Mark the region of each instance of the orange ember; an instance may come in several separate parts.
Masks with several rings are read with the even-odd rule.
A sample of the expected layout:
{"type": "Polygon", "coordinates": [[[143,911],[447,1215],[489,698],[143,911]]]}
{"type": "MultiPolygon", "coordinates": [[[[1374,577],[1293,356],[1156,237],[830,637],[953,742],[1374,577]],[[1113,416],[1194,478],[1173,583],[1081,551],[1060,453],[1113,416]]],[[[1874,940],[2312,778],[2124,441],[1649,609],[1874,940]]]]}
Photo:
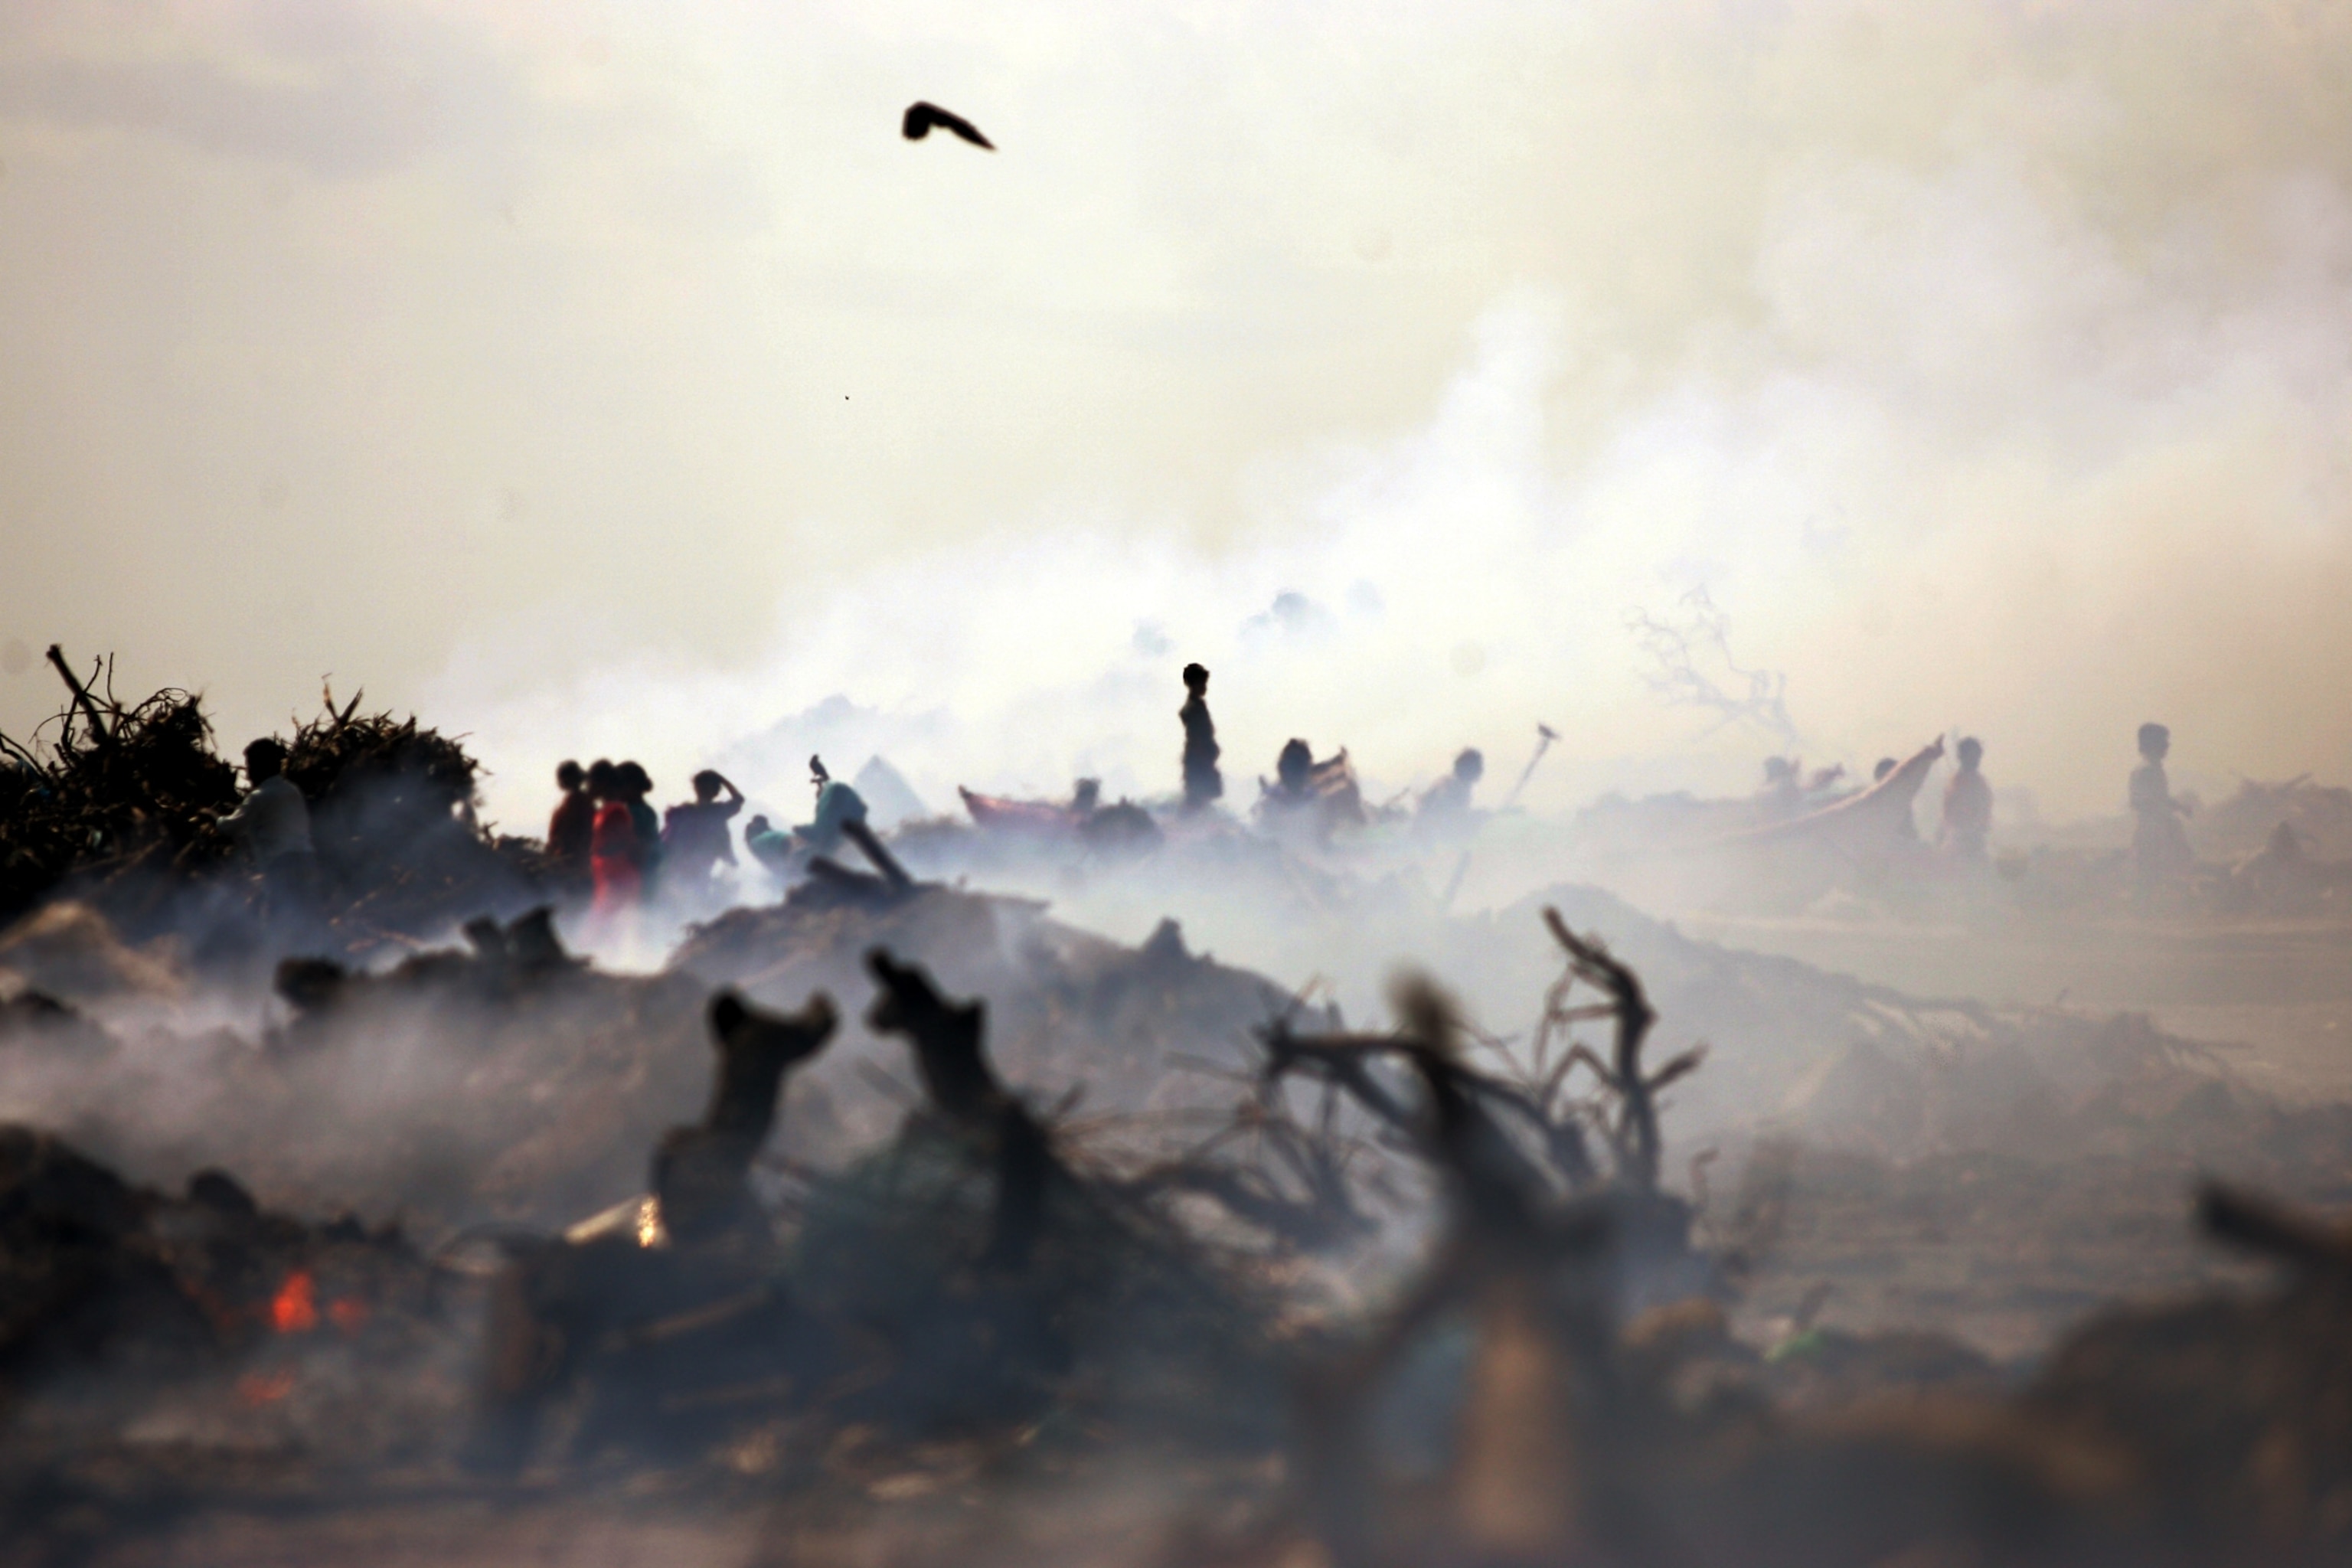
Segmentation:
{"type": "Polygon", "coordinates": [[[275,1331],[280,1333],[299,1333],[313,1331],[319,1322],[313,1278],[308,1270],[297,1269],[289,1274],[270,1305],[270,1321],[275,1331]]]}

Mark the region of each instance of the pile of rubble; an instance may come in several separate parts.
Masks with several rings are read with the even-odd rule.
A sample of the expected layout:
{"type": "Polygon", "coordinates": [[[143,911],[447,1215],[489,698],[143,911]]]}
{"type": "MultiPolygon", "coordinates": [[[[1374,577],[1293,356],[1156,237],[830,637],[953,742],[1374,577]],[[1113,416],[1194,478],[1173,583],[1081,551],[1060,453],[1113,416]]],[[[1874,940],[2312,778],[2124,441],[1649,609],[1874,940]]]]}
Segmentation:
{"type": "MultiPolygon", "coordinates": [[[[0,926],[61,895],[89,903],[134,942],[184,929],[198,932],[198,961],[236,961],[255,946],[247,874],[217,824],[238,803],[236,771],[218,752],[199,697],[170,689],[131,704],[115,699],[106,666],[85,681],[54,647],[50,657],[69,690],[68,701],[35,743],[0,735],[0,926]]],[[[330,693],[320,718],[299,725],[286,746],[286,775],[306,796],[320,874],[321,928],[311,936],[353,955],[437,936],[473,913],[519,913],[541,898],[546,869],[535,843],[488,834],[472,817],[479,767],[456,741],[387,713],[360,715],[358,696],[338,710],[330,693]]]]}
{"type": "MultiPolygon", "coordinates": [[[[864,954],[866,1031],[900,1051],[919,1094],[887,1134],[775,1202],[763,1179],[802,1078],[841,1044],[841,1010],[822,992],[783,1012],[721,989],[699,1013],[718,1058],[703,1112],[653,1138],[641,1194],[562,1233],[497,1232],[421,1255],[394,1230],[271,1215],[226,1174],[201,1173],[178,1198],[134,1187],[44,1133],[0,1131],[0,1500],[29,1562],[103,1562],[121,1541],[207,1508],[316,1514],[398,1498],[411,1515],[541,1506],[563,1479],[762,1512],[765,1559],[1208,1562],[1730,1563],[2316,1562],[2352,1546],[2352,1237],[2243,1193],[2208,1189],[2202,1227],[2287,1272],[2284,1285],[2094,1318],[2015,1393],[1979,1358],[1933,1337],[1801,1331],[1761,1352],[1728,1331],[1743,1266],[1734,1241],[1698,1246],[1694,1207],[1663,1189],[1662,1092],[1702,1070],[1695,1054],[1652,1059],[1654,1006],[1631,965],[1552,916],[1562,958],[1534,1040],[1484,1047],[1433,984],[1402,984],[1391,1031],[1349,1033],[1279,1016],[1261,1028],[1235,1128],[1285,1126],[1256,1158],[1234,1137],[1139,1174],[1101,1166],[1073,1123],[1011,1091],[991,1060],[991,1015],[880,948],[864,954]],[[1385,1283],[1335,1295],[1297,1265],[1365,1245],[1361,1230],[1301,1219],[1364,1204],[1379,1166],[1402,1161],[1424,1174],[1426,1245],[1385,1283]],[[1203,1200],[1229,1223],[1222,1240],[1185,1218],[1203,1200]]],[[[540,985],[568,971],[528,927],[478,928],[474,958],[441,966],[467,984],[540,985]]],[[[334,992],[368,981],[316,971],[289,980],[334,992]]]]}
{"type": "Polygon", "coordinates": [[[221,862],[229,846],[211,825],[238,800],[234,771],[213,749],[210,727],[194,695],[168,689],[131,706],[114,700],[99,676],[84,684],[53,647],[49,655],[73,693],[47,747],[37,748],[0,734],[0,925],[15,920],[70,878],[141,892],[163,885],[165,876],[192,876],[221,862]]]}

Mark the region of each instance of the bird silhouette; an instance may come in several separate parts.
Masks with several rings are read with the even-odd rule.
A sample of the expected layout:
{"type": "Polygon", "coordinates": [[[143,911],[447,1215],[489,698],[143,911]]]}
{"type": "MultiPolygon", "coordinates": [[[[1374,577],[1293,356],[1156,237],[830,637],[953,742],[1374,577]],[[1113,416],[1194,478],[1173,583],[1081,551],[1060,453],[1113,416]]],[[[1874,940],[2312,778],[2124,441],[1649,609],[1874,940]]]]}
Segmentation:
{"type": "Polygon", "coordinates": [[[964,141],[985,150],[995,151],[993,145],[971,122],[954,113],[926,101],[918,101],[908,108],[903,117],[902,131],[904,137],[910,141],[921,141],[936,127],[947,130],[964,141]]]}

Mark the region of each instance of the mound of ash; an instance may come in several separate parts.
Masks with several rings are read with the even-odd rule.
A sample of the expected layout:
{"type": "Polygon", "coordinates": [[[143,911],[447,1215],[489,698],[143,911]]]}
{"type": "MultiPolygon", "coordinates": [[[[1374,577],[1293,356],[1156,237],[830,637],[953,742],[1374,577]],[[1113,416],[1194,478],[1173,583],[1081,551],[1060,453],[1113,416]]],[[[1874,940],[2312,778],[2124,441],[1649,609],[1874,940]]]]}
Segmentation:
{"type": "Polygon", "coordinates": [[[2207,1184],[2198,1197],[2200,1225],[2210,1236],[2284,1270],[2284,1287],[2258,1296],[2213,1295],[2162,1305],[2111,1309],[2084,1324],[2054,1352],[2024,1397],[2026,1412],[2072,1438],[2125,1453],[2160,1520],[2159,1531],[2212,1560],[2294,1559],[2307,1549],[2314,1562],[2352,1548],[2352,1225],[2322,1222],[2251,1192],[2207,1184]]]}
{"type": "MultiPolygon", "coordinates": [[[[996,1053],[1015,1082],[1094,1100],[1137,1149],[1191,1142],[1232,1097],[1217,1073],[1244,1071],[1247,1036],[1290,1004],[1270,982],[1189,953],[1172,925],[1133,949],[1054,924],[1034,903],[922,886],[887,899],[848,897],[820,879],[775,909],[734,911],[689,937],[664,973],[602,972],[565,952],[544,908],[502,924],[484,917],[463,927],[464,946],[420,952],[380,971],[319,957],[285,960],[275,973],[276,1021],[257,1034],[183,970],[122,942],[88,905],[56,904],[0,939],[0,968],[23,967],[0,1023],[0,1114],[39,1115],[101,1155],[145,1175],[227,1164],[272,1201],[329,1201],[373,1213],[403,1212],[426,1231],[490,1220],[551,1225],[617,1203],[640,1189],[639,1148],[692,1108],[701,1083],[698,1008],[713,984],[739,984],[755,999],[793,1004],[815,990],[856,997],[870,984],[862,955],[884,945],[996,1002],[996,1053]],[[89,1002],[70,1007],[23,984],[37,977],[89,1002]]],[[[918,1091],[895,1068],[901,1053],[856,1023],[794,1097],[787,1133],[802,1161],[843,1158],[882,1135],[918,1091]]]]}
{"type": "Polygon", "coordinates": [[[2192,841],[2207,858],[2234,863],[2262,853],[2284,826],[2304,851],[2323,861],[2352,862],[2352,789],[2318,784],[2307,774],[2276,784],[2242,779],[2236,793],[2199,814],[2189,825],[2192,841]]]}
{"type": "MultiPolygon", "coordinates": [[[[1660,1048],[1683,1052],[1707,1039],[1738,1043],[1674,1089],[1675,1123],[1697,1152],[1687,1180],[1709,1225],[1738,1229],[1743,1214],[1774,1216],[1769,1243],[1744,1242],[1757,1255],[1736,1318],[1742,1331],[1769,1342],[1792,1341],[1788,1377],[1808,1377],[1822,1364],[1824,1337],[1904,1326],[1956,1336],[2002,1357],[2034,1353],[2077,1316],[2116,1296],[2176,1293],[2231,1279],[2237,1270],[2178,1224],[2180,1195],[2207,1173],[2322,1205],[2352,1203],[2352,1107],[2284,1100],[2245,1071],[2241,1050],[2169,1035],[2145,1016],[1916,997],[1782,958],[1744,953],[1688,937],[1591,889],[1555,889],[1553,898],[1578,925],[1610,929],[1658,1001],[1660,1048]]],[[[1507,924],[1536,914],[1526,908],[1462,924],[1431,950],[1432,961],[1486,995],[1535,990],[1548,978],[1528,944],[1507,940],[1507,924]]]]}
{"type": "Polygon", "coordinates": [[[430,1447],[468,1399],[464,1360],[447,1353],[453,1325],[429,1265],[394,1223],[371,1229],[350,1216],[318,1225],[264,1210],[236,1179],[217,1170],[198,1171],[177,1195],[131,1184],[49,1133],[0,1124],[0,1515],[10,1533],[9,1561],[75,1560],[95,1536],[130,1531],[213,1487],[254,1485],[260,1462],[265,1490],[312,1490],[323,1476],[395,1464],[430,1447]]]}
{"type": "MultiPolygon", "coordinates": [[[[992,997],[991,1052],[1014,1081],[1076,1097],[1123,1118],[1122,1136],[1139,1147],[1196,1136],[1199,1113],[1221,1110],[1232,1096],[1220,1077],[1247,1069],[1249,1032],[1296,1008],[1292,996],[1265,978],[1190,952],[1175,921],[1165,921],[1140,947],[1128,947],[1047,919],[1043,903],[923,883],[859,885],[836,873],[800,885],[778,906],[735,910],[691,931],[668,960],[667,971],[782,1005],[816,990],[854,994],[866,984],[862,955],[877,945],[917,958],[955,991],[992,997]]],[[[856,1026],[813,1076],[811,1110],[790,1125],[794,1144],[827,1153],[869,1137],[908,1090],[876,1098],[878,1041],[856,1026]]]]}
{"type": "Polygon", "coordinates": [[[1662,1046],[1679,1052],[1710,1039],[1738,1039],[1741,1047],[1677,1090],[1678,1124],[1704,1139],[1745,1142],[1753,1134],[1795,1139],[1816,1147],[1896,1161],[1990,1153],[2033,1160],[2136,1154],[2153,1150],[2239,1170],[2249,1181],[2282,1181],[2289,1170],[2336,1164],[2352,1131],[2342,1111],[2286,1104],[2239,1069],[2240,1047],[2168,1035],[2146,1016],[1913,995],[1783,957],[1748,952],[1693,938],[1595,888],[1565,885],[1500,912],[1440,927],[1425,948],[1431,963],[1480,996],[1539,993],[1550,972],[1542,948],[1512,936],[1557,906],[1578,926],[1609,930],[1659,1002],[1662,1046]]]}
{"type": "MultiPolygon", "coordinates": [[[[218,825],[239,803],[236,770],[219,753],[198,697],[169,689],[133,704],[116,700],[106,673],[81,680],[53,647],[50,658],[68,688],[68,702],[31,745],[0,734],[0,924],[64,895],[92,905],[133,944],[184,931],[194,932],[194,960],[236,962],[255,946],[258,883],[218,825]]],[[[478,766],[456,740],[389,714],[358,715],[358,697],[297,728],[286,749],[285,772],[308,804],[318,871],[311,939],[353,954],[435,936],[476,912],[514,913],[536,902],[544,870],[535,845],[483,831],[473,817],[478,766]]]]}
{"type": "MultiPolygon", "coordinates": [[[[914,1102],[872,1143],[780,1189],[766,1169],[793,1150],[784,1105],[840,1044],[841,1013],[822,992],[782,1012],[723,990],[698,1011],[718,1058],[702,1113],[651,1137],[639,1195],[559,1233],[501,1232],[422,1259],[393,1233],[274,1217],[218,1173],[173,1199],[132,1186],[44,1133],[0,1132],[0,1495],[18,1556],[38,1563],[183,1561],[173,1543],[245,1560],[391,1561],[426,1540],[449,1563],[511,1561],[565,1540],[698,1554],[684,1521],[751,1520],[719,1562],[1328,1563],[1345,1568],[1444,1562],[1655,1564],[2111,1563],[2327,1561],[2352,1546],[2346,1232],[2259,1198],[2210,1189],[2204,1227],[2292,1272],[2286,1285],[2115,1313],[2085,1323],[2021,1394],[1928,1335],[1827,1334],[1808,1374],[1730,1332],[1742,1270],[1731,1248],[1698,1248],[1694,1205],[1664,1190],[1663,1091],[1701,1073],[1695,1054],[1651,1059],[1655,1008],[1628,963],[1551,916],[1562,958],[1535,1041],[1482,1045],[1429,982],[1401,984],[1386,1033],[1265,1024],[1227,1138],[1138,1173],[1095,1158],[1083,1128],[1008,1089],[991,1057],[992,1014],[883,948],[865,952],[866,1027],[911,1069],[914,1102]],[[1419,1170],[1423,1243],[1402,1267],[1332,1291],[1293,1265],[1361,1234],[1281,1223],[1277,1214],[1365,1205],[1386,1167],[1419,1170]],[[1257,1242],[1193,1221],[1204,1201],[1257,1242]]],[[[581,977],[514,927],[478,928],[474,955],[394,977],[310,975],[355,1005],[372,986],[563,987],[581,977]]]]}
{"type": "MultiPolygon", "coordinates": [[[[276,1021],[255,1032],[249,1012],[202,992],[78,1009],[26,991],[0,1016],[0,1115],[38,1116],[101,1156],[149,1178],[206,1164],[235,1168],[268,1201],[404,1214],[426,1233],[480,1221],[556,1223],[636,1191],[643,1174],[635,1151],[694,1104],[703,1072],[694,1041],[704,988],[686,978],[602,973],[563,951],[544,908],[502,925],[486,918],[467,924],[464,948],[425,951],[373,973],[325,958],[287,959],[276,972],[276,1021]]],[[[104,935],[103,921],[84,909],[74,923],[104,935]]],[[[86,939],[75,951],[107,952],[107,942],[86,939]]]]}

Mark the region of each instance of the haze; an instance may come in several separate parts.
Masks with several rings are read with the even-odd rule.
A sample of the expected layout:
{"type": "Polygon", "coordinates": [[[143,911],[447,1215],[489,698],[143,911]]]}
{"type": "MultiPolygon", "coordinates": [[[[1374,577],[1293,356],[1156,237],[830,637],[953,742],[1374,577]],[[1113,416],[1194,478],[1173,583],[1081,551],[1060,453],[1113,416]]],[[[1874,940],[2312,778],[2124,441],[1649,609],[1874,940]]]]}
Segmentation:
{"type": "Polygon", "coordinates": [[[1730,619],[1740,661],[1780,672],[1808,757],[1864,763],[1956,725],[1986,737],[1989,773],[2058,814],[2116,810],[2139,721],[2168,721],[2183,782],[2347,773],[2352,579],[2352,11],[2336,3],[1109,5],[284,4],[42,4],[0,13],[0,726],[20,734],[58,700],[41,648],[120,655],[117,689],[204,688],[229,746],[315,705],[321,678],[475,736],[499,813],[534,821],[558,755],[641,754],[665,784],[839,693],[922,787],[1059,788],[1082,768],[1137,792],[1173,787],[1179,665],[1209,662],[1231,771],[1245,779],[1297,732],[1400,785],[1478,742],[1515,771],[1540,719],[1569,735],[1529,802],[1558,809],[1604,787],[1745,787],[1780,737],[1660,703],[1624,622],[1702,587],[1730,619]],[[923,97],[971,115],[1003,151],[898,138],[898,111],[923,97]]]}

